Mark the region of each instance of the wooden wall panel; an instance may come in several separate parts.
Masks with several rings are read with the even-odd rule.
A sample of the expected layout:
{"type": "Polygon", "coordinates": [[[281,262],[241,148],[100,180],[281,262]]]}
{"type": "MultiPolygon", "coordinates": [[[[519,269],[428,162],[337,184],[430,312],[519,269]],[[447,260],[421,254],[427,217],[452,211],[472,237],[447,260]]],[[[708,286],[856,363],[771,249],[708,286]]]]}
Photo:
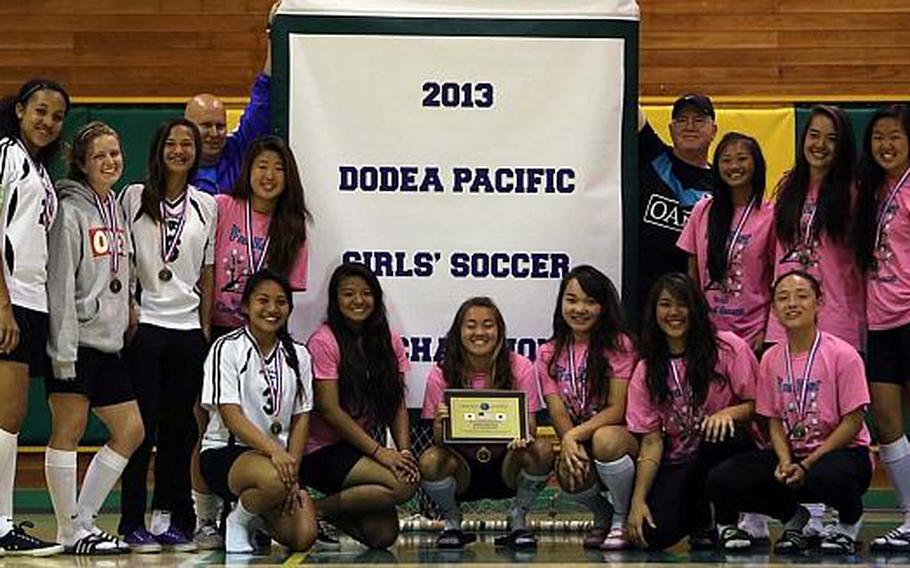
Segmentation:
{"type": "MultiPolygon", "coordinates": [[[[886,97],[910,99],[910,0],[639,0],[642,15],[640,62],[641,95],[672,97],[683,91],[699,90],[718,96],[788,100],[886,97]]],[[[271,0],[0,0],[0,94],[14,91],[27,77],[48,74],[67,84],[75,97],[187,97],[199,91],[214,91],[226,97],[246,97],[252,79],[261,67],[266,48],[265,19],[271,0]]]]}

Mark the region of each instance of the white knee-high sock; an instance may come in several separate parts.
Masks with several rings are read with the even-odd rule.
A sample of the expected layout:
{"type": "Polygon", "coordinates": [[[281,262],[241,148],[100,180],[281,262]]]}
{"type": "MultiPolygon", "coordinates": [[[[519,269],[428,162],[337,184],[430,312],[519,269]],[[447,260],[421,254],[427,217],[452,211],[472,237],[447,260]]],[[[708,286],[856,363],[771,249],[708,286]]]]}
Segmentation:
{"type": "Polygon", "coordinates": [[[599,477],[609,492],[614,510],[612,527],[621,527],[625,525],[628,514],[635,476],[635,465],[630,456],[626,455],[616,460],[606,463],[595,460],[595,467],[599,477]]]}
{"type": "Polygon", "coordinates": [[[529,474],[523,469],[518,476],[516,494],[513,504],[508,513],[511,531],[526,529],[526,516],[536,497],[545,485],[549,478],[549,474],[537,475],[529,474]]]}
{"type": "Polygon", "coordinates": [[[194,508],[197,519],[196,529],[209,525],[215,525],[220,517],[223,505],[222,499],[217,495],[193,490],[192,493],[194,508]]]}
{"type": "Polygon", "coordinates": [[[91,462],[84,478],[77,504],[77,511],[78,525],[90,531],[94,524],[94,517],[98,512],[128,463],[128,458],[121,455],[105,444],[97,453],[91,462]]]}
{"type": "Polygon", "coordinates": [[[910,442],[905,435],[892,442],[879,446],[881,462],[885,468],[897,498],[899,505],[904,516],[902,526],[906,531],[910,531],[910,442]]]}
{"type": "Polygon", "coordinates": [[[247,510],[243,504],[242,499],[238,499],[237,503],[232,511],[228,516],[226,520],[225,535],[225,548],[226,552],[245,553],[252,552],[254,549],[250,540],[250,532],[251,526],[258,515],[247,510]]]}
{"type": "Polygon", "coordinates": [[[45,454],[45,472],[47,488],[54,509],[57,525],[57,541],[70,545],[75,531],[74,522],[76,507],[77,484],[76,480],[77,470],[77,455],[76,451],[58,450],[47,446],[45,454]]]}
{"type": "Polygon", "coordinates": [[[593,527],[606,529],[610,510],[610,505],[606,498],[601,494],[601,488],[599,483],[595,482],[591,487],[574,494],[569,495],[574,501],[591,511],[594,516],[593,527]]]}
{"type": "Polygon", "coordinates": [[[433,481],[423,480],[421,484],[424,490],[433,502],[437,505],[444,520],[444,528],[447,530],[460,530],[462,521],[462,512],[456,498],[456,482],[455,478],[450,476],[438,481],[433,481]]]}
{"type": "Polygon", "coordinates": [[[18,434],[0,429],[0,537],[5,536],[13,527],[12,521],[13,513],[13,497],[16,468],[16,463],[18,444],[18,434]]]}

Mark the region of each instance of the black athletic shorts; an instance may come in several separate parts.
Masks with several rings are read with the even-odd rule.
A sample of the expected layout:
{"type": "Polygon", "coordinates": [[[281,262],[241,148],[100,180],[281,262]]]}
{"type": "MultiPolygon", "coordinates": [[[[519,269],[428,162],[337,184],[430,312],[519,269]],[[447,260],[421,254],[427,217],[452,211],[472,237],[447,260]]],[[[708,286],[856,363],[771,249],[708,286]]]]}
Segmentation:
{"type": "Polygon", "coordinates": [[[51,372],[45,379],[45,388],[48,395],[55,393],[73,393],[85,395],[89,400],[92,407],[104,407],[135,400],[128,368],[125,358],[119,353],[107,353],[88,347],[79,347],[77,352],[76,377],[70,380],[62,380],[55,378],[51,372]]]}
{"type": "Polygon", "coordinates": [[[869,382],[877,382],[903,385],[910,380],[910,324],[887,330],[869,330],[867,337],[867,355],[865,359],[866,373],[869,382]]]}

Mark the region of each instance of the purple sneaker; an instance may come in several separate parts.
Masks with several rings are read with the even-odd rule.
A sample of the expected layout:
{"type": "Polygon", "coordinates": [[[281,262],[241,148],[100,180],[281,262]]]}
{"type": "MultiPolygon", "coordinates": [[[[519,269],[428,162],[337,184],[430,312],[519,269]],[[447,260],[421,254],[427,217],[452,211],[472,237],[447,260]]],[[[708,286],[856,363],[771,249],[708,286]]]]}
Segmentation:
{"type": "Polygon", "coordinates": [[[153,537],[163,548],[177,552],[192,552],[198,549],[192,538],[191,538],[175,527],[171,526],[168,530],[153,537]]]}
{"type": "Polygon", "coordinates": [[[162,547],[153,535],[144,527],[140,527],[123,536],[123,540],[127,545],[132,553],[158,553],[162,551],[162,547]]]}

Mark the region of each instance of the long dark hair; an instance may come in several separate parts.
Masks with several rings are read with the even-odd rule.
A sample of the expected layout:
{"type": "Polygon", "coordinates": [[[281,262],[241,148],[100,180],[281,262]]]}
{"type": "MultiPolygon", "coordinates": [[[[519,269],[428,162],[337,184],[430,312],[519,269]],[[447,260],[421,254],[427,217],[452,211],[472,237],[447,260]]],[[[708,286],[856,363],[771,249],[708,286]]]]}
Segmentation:
{"type": "Polygon", "coordinates": [[[688,306],[688,327],[684,357],[685,363],[685,381],[691,388],[694,404],[699,407],[705,402],[711,382],[723,382],[727,379],[715,370],[718,359],[718,341],[714,324],[710,320],[708,303],[695,281],[684,273],[668,273],[659,277],[649,293],[642,329],[640,354],[646,365],[646,383],[651,400],[657,404],[663,404],[669,401],[670,395],[667,379],[671,355],[666,336],[659,326],[656,315],[659,295],[666,290],[676,300],[688,306]]]}
{"type": "Polygon", "coordinates": [[[604,355],[604,349],[621,353],[626,347],[622,341],[623,336],[628,337],[624,314],[619,302],[619,296],[611,280],[599,270],[589,265],[580,265],[572,269],[561,281],[553,316],[552,333],[550,340],[554,342],[554,355],[549,363],[547,371],[552,376],[556,376],[556,368],[559,355],[568,348],[573,334],[562,313],[563,296],[569,283],[574,279],[585,293],[596,301],[601,307],[601,313],[590,333],[587,352],[586,371],[588,390],[594,400],[602,401],[605,406],[608,401],[608,383],[614,373],[608,359],[604,355]]]}
{"type": "Polygon", "coordinates": [[[470,388],[470,380],[471,370],[468,366],[467,354],[461,339],[461,328],[468,310],[474,307],[488,308],[493,312],[497,327],[499,342],[494,351],[492,364],[488,372],[490,379],[490,389],[510,390],[514,388],[514,378],[511,371],[510,354],[506,341],[507,333],[505,322],[500,311],[491,298],[487,297],[473,297],[463,302],[456,312],[451,325],[446,335],[443,358],[439,365],[443,371],[443,375],[447,385],[452,388],[470,388]]]}
{"type": "Polygon", "coordinates": [[[114,136],[120,145],[120,136],[113,128],[101,121],[91,121],[78,129],[73,138],[72,142],[69,146],[66,155],[68,167],[67,178],[88,185],[87,174],[82,170],[86,165],[86,159],[91,147],[92,141],[105,135],[114,136]]]}
{"type": "MultiPolygon", "coordinates": [[[[0,138],[5,137],[21,139],[20,119],[17,117],[15,108],[18,103],[26,107],[31,97],[40,91],[45,90],[55,91],[63,97],[65,104],[65,112],[69,112],[71,105],[70,98],[65,88],[57,82],[49,79],[34,78],[22,85],[16,95],[3,98],[0,102],[0,138]]],[[[52,143],[40,149],[34,158],[46,168],[61,147],[62,142],[59,136],[52,143]]]]}
{"type": "MultiPolygon", "coordinates": [[[[268,268],[264,268],[255,273],[247,279],[241,297],[241,305],[248,307],[249,299],[261,283],[268,282],[275,282],[281,287],[288,301],[289,315],[293,310],[293,291],[287,279],[281,274],[268,268]]],[[[288,363],[295,375],[296,385],[295,399],[299,400],[304,394],[304,388],[302,380],[299,361],[294,341],[287,330],[287,321],[278,331],[277,337],[285,352],[288,363]]]]}
{"type": "Polygon", "coordinates": [[[795,166],[782,179],[777,190],[777,201],[775,207],[775,232],[778,240],[787,245],[794,245],[801,237],[801,222],[803,209],[810,183],[810,167],[805,155],[805,144],[812,119],[817,116],[825,116],[833,122],[837,137],[832,165],[821,184],[814,221],[819,233],[824,230],[832,241],[847,240],[851,213],[851,201],[850,190],[854,177],[855,155],[855,140],[851,125],[844,111],[838,107],[829,105],[819,105],[812,108],[809,119],[801,134],[796,152],[795,166]]]}
{"type": "Polygon", "coordinates": [[[306,221],[313,219],[305,204],[304,192],[295,159],[289,147],[280,137],[269,135],[255,140],[245,154],[240,174],[230,194],[236,198],[248,201],[253,193],[250,180],[253,165],[257,157],[265,151],[272,151],[280,156],[284,170],[285,187],[277,199],[269,230],[270,243],[267,261],[268,266],[279,272],[286,273],[290,271],[306,239],[306,221]]]}
{"type": "Polygon", "coordinates": [[[148,215],[157,222],[161,221],[160,204],[164,198],[167,186],[167,168],[164,162],[163,152],[166,141],[175,127],[184,126],[188,128],[192,134],[195,146],[194,159],[190,169],[187,174],[187,183],[194,179],[199,167],[202,142],[199,130],[195,124],[187,119],[180,117],[161,124],[155,133],[150,147],[147,178],[142,195],[140,212],[148,215]]]}
{"type": "Polygon", "coordinates": [[[734,207],[731,187],[720,177],[720,156],[727,147],[737,142],[745,142],[754,163],[754,173],[751,181],[752,189],[748,200],[755,203],[754,207],[761,207],[766,184],[766,164],[758,141],[750,136],[737,132],[730,132],[725,135],[715,149],[712,162],[712,175],[716,185],[708,215],[708,249],[707,265],[710,279],[715,282],[723,282],[727,275],[730,230],[733,220],[734,207]]]}
{"type": "Polygon", "coordinates": [[[905,105],[893,105],[876,111],[864,134],[861,159],[859,163],[857,212],[853,228],[855,252],[857,265],[865,272],[871,268],[874,256],[875,239],[877,232],[877,218],[879,209],[882,205],[879,191],[885,181],[886,173],[874,158],[871,146],[874,127],[879,120],[891,117],[900,123],[906,135],[910,138],[910,111],[905,105]]]}
{"type": "Polygon", "coordinates": [[[327,323],[339,345],[341,360],[338,389],[342,407],[354,417],[365,416],[380,425],[390,425],[403,402],[405,395],[405,387],[399,372],[397,357],[394,350],[380,283],[372,271],[365,264],[349,262],[341,265],[334,270],[329,283],[328,298],[327,323]],[[374,303],[373,311],[358,328],[352,327],[341,312],[338,299],[338,293],[341,282],[350,277],[361,277],[371,289],[374,303]]]}

